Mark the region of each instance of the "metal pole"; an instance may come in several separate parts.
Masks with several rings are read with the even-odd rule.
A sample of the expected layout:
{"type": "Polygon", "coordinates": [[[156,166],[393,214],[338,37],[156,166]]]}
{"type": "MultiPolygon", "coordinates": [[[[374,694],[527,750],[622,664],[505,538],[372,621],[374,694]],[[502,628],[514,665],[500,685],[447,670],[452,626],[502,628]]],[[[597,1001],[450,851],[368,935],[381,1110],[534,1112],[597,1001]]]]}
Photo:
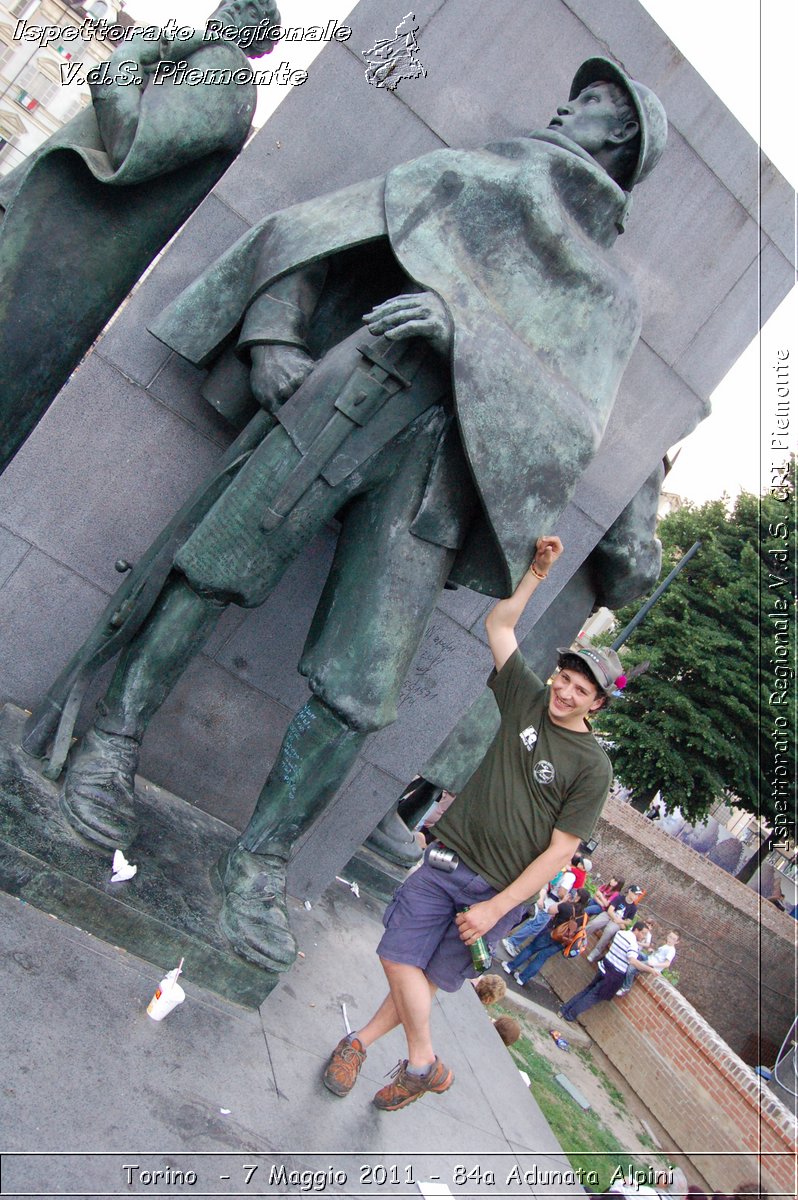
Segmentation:
{"type": "Polygon", "coordinates": [[[611,649],[616,650],[623,644],[642,621],[651,609],[702,545],[699,539],[691,547],[674,567],[663,582],[656,589],[651,596],[641,607],[632,619],[611,643],[611,649]]]}

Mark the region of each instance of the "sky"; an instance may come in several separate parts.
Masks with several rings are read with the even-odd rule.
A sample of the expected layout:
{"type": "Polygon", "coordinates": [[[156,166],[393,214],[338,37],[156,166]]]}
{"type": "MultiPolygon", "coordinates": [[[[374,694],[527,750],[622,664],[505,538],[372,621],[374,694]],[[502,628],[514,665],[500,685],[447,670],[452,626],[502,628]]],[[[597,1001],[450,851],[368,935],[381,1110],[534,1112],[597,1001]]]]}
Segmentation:
{"type": "MultiPolygon", "coordinates": [[[[798,185],[798,123],[795,119],[794,62],[798,41],[798,4],[789,0],[641,0],[645,8],[739,120],[794,187],[798,185]]],[[[768,479],[771,454],[768,438],[772,406],[774,364],[780,351],[789,348],[794,362],[798,324],[798,290],[794,289],[712,395],[712,414],[681,445],[680,457],[667,481],[666,488],[698,503],[743,490],[759,492],[768,479]]],[[[139,21],[159,23],[166,12],[180,23],[200,24],[216,4],[184,0],[127,0],[126,10],[139,21]]],[[[353,5],[347,0],[278,0],[284,24],[323,24],[332,17],[343,21],[353,5]]],[[[279,46],[279,61],[288,60],[294,69],[306,69],[321,48],[321,43],[296,42],[279,46]]],[[[255,122],[261,125],[288,89],[263,87],[255,122]]],[[[397,0],[395,9],[385,0],[386,16],[396,14],[397,23],[411,6],[411,0],[397,0]]]]}

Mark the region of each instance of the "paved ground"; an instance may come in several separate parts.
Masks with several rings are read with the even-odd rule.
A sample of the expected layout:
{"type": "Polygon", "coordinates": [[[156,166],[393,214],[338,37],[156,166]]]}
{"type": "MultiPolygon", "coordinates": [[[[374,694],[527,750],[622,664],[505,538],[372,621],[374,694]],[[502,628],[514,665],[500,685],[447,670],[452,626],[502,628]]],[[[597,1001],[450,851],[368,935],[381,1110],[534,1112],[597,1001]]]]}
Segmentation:
{"type": "Polygon", "coordinates": [[[338,1195],[419,1195],[421,1182],[436,1181],[456,1195],[581,1195],[581,1187],[555,1174],[569,1171],[566,1159],[471,988],[435,1002],[436,1049],[457,1076],[447,1095],[426,1097],[397,1114],[380,1113],[369,1101],[404,1050],[398,1032],[372,1049],[355,1092],[343,1101],[329,1094],[318,1082],[325,1060],[344,1029],[341,1005],[345,1004],[353,1028],[364,1021],[385,987],[374,949],[379,934],[379,907],[336,883],[310,912],[297,905],[292,916],[304,956],[257,1012],[242,1009],[192,985],[190,960],[184,966],[187,1001],[158,1025],[145,1012],[159,975],[149,965],[0,892],[0,1040],[4,1059],[0,1089],[1,1195],[292,1195],[314,1187],[314,1181],[279,1170],[327,1172],[315,1189],[338,1195]],[[482,1170],[482,1176],[455,1171],[457,1164],[482,1170]],[[197,1171],[195,1184],[174,1174],[197,1171]],[[150,1181],[143,1171],[164,1171],[150,1181]]]}

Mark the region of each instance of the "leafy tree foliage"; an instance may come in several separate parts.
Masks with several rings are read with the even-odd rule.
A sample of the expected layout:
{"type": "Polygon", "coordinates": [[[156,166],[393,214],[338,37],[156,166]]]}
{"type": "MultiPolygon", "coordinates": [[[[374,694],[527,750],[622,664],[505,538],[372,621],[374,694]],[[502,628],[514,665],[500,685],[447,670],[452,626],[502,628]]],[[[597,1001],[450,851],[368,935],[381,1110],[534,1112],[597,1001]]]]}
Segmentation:
{"type": "MultiPolygon", "coordinates": [[[[736,805],[774,824],[778,796],[791,797],[792,779],[780,793],[779,785],[795,756],[795,684],[791,668],[795,662],[795,580],[796,552],[795,465],[793,461],[785,489],[777,495],[740,495],[730,512],[723,500],[683,508],[666,516],[657,529],[663,544],[663,578],[698,539],[703,545],[632,635],[621,655],[627,668],[648,661],[647,672],[631,680],[622,699],[616,699],[600,720],[601,732],[611,741],[616,775],[634,793],[635,807],[645,807],[659,789],[669,810],[678,806],[689,820],[700,820],[718,797],[731,797],[736,805]]],[[[631,620],[639,603],[618,612],[619,629],[631,620]]]]}

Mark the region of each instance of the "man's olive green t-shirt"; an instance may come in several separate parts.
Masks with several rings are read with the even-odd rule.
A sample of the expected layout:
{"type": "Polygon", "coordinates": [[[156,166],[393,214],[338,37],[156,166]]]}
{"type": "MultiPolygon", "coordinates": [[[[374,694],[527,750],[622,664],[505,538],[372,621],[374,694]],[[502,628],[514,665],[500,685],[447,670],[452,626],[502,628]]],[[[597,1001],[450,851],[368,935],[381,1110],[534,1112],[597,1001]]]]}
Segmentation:
{"type": "Polygon", "coordinates": [[[513,882],[532,861],[548,848],[554,828],[588,841],[606,799],[613,774],[610,761],[591,733],[570,731],[553,723],[548,714],[549,690],[516,650],[499,672],[493,672],[488,680],[501,712],[501,726],[479,767],[450,807],[433,827],[437,837],[499,891],[513,882]]]}

